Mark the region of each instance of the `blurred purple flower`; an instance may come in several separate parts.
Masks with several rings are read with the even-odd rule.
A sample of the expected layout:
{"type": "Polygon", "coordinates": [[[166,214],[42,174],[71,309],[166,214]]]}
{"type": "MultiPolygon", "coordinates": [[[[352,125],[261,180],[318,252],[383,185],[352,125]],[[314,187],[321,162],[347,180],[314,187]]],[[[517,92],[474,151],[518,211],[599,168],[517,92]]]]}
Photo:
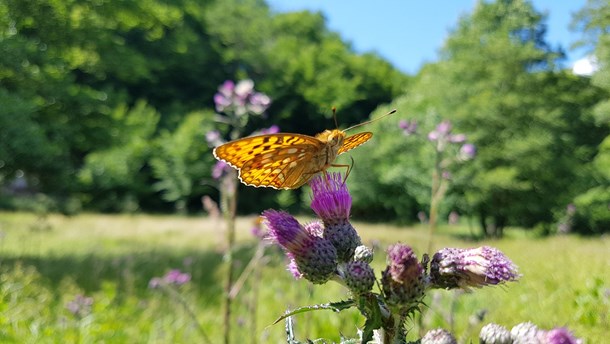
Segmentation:
{"type": "Polygon", "coordinates": [[[460,148],[460,151],[459,156],[461,160],[469,160],[473,159],[476,155],[476,148],[473,144],[467,143],[460,148]]]}
{"type": "Polygon", "coordinates": [[[221,145],[223,143],[222,140],[220,132],[216,130],[211,130],[206,133],[206,140],[209,146],[214,147],[221,145]]]}
{"type": "Polygon", "coordinates": [[[441,250],[434,254],[430,267],[431,286],[437,288],[444,288],[448,289],[457,288],[468,289],[472,287],[482,287],[488,285],[495,285],[516,280],[520,277],[517,271],[517,267],[500,251],[492,247],[484,246],[479,248],[469,249],[447,248],[441,250]]]}
{"type": "Polygon", "coordinates": [[[445,135],[449,134],[452,128],[452,125],[450,121],[449,120],[445,120],[443,121],[437,125],[436,130],[440,135],[445,135]]]}
{"type": "Polygon", "coordinates": [[[254,114],[260,115],[268,108],[271,103],[271,99],[267,95],[258,92],[254,92],[254,82],[249,79],[239,81],[236,85],[233,81],[227,80],[218,88],[218,92],[214,96],[214,100],[217,112],[229,112],[235,115],[240,116],[250,112],[254,114]]]}
{"type": "Polygon", "coordinates": [[[230,166],[225,162],[223,161],[217,161],[213,167],[212,170],[212,178],[219,180],[223,175],[231,170],[230,166]]]}
{"type": "Polygon", "coordinates": [[[408,121],[403,119],[399,121],[399,128],[403,129],[403,134],[407,136],[415,134],[417,131],[418,125],[416,120],[415,119],[411,120],[408,121]]]}
{"type": "Polygon", "coordinates": [[[577,209],[575,205],[572,203],[571,203],[567,205],[566,210],[567,214],[571,216],[575,214],[577,209]]]}
{"type": "Polygon", "coordinates": [[[187,283],[191,280],[191,275],[187,273],[184,273],[177,269],[173,269],[168,272],[162,277],[156,277],[152,278],[149,282],[149,288],[154,289],[164,286],[171,285],[179,286],[183,285],[187,283]]]}
{"type": "Polygon", "coordinates": [[[78,294],[74,299],[66,304],[66,308],[75,316],[79,318],[85,317],[91,313],[91,309],[93,304],[93,297],[85,297],[84,295],[78,294]]]}
{"type": "Polygon", "coordinates": [[[578,344],[582,343],[582,340],[575,338],[570,332],[570,331],[565,328],[556,328],[549,331],[544,334],[544,344],[578,344]]]}
{"type": "Polygon", "coordinates": [[[272,125],[271,127],[260,130],[260,134],[263,135],[270,134],[274,134],[279,132],[279,126],[275,125],[272,125]]]}

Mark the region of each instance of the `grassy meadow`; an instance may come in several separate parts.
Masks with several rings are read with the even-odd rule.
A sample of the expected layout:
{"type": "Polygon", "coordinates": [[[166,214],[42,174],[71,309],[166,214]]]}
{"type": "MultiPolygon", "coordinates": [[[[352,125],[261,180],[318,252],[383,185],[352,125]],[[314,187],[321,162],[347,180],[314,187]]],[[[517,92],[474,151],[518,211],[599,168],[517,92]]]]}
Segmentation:
{"type": "MultiPolygon", "coordinates": [[[[222,221],[201,217],[84,214],[72,217],[57,215],[40,216],[27,213],[0,213],[0,343],[182,343],[205,342],[203,332],[214,343],[221,342],[224,231],[222,221]],[[151,278],[162,276],[173,268],[191,274],[192,281],[176,289],[181,298],[147,286],[151,278]],[[79,295],[93,298],[90,310],[76,316],[65,306],[79,295]]],[[[603,343],[610,330],[610,238],[582,238],[571,236],[536,238],[531,233],[515,229],[507,229],[507,238],[497,241],[474,242],[469,240],[470,226],[441,226],[434,247],[472,247],[486,244],[498,247],[518,265],[523,277],[519,282],[462,294],[439,290],[426,299],[428,308],[421,322],[428,329],[441,326],[453,330],[462,342],[476,342],[479,330],[485,323],[495,322],[510,328],[520,322],[532,321],[545,330],[564,325],[588,343],[603,343]],[[475,314],[485,313],[483,323],[473,321],[475,314]]],[[[348,297],[341,287],[332,283],[322,286],[313,286],[304,281],[294,281],[285,268],[285,261],[277,247],[267,247],[262,268],[251,275],[235,298],[232,343],[282,343],[285,337],[283,324],[270,325],[288,308],[339,300],[348,297]]],[[[408,227],[355,222],[355,226],[366,244],[376,246],[374,266],[378,275],[384,266],[386,246],[397,241],[410,244],[420,256],[427,246],[427,230],[422,226],[408,227]]],[[[295,328],[299,339],[323,337],[338,342],[340,333],[355,338],[357,327],[364,324],[356,309],[336,314],[325,310],[295,316],[295,328]]],[[[257,240],[249,233],[256,217],[241,217],[237,223],[237,272],[244,271],[257,246],[257,240]]],[[[412,324],[411,340],[416,337],[420,325],[412,324]]]]}

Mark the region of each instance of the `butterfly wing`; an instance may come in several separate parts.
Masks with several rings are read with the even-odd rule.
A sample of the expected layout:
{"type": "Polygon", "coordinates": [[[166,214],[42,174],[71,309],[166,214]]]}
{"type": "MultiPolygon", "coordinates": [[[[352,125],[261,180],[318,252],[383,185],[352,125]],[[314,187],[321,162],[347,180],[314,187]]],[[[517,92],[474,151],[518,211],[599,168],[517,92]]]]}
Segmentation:
{"type": "Polygon", "coordinates": [[[343,142],[343,143],[338,152],[338,155],[346,152],[358,146],[363,144],[369,140],[373,135],[371,132],[362,132],[346,137],[343,142]]]}
{"type": "Polygon", "coordinates": [[[280,133],[274,134],[249,137],[229,142],[214,149],[214,156],[218,159],[226,162],[239,171],[239,178],[244,184],[259,187],[270,187],[280,189],[293,189],[303,184],[302,180],[305,170],[315,155],[323,149],[324,145],[320,140],[310,136],[297,134],[280,133]]]}

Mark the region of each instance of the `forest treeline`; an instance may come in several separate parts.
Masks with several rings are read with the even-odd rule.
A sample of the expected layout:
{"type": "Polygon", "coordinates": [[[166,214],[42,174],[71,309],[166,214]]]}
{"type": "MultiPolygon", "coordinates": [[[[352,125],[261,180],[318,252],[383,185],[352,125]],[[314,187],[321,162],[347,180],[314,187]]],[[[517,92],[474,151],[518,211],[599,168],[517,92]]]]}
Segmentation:
{"type": "MultiPolygon", "coordinates": [[[[323,14],[309,12],[275,13],[261,0],[196,1],[192,0],[105,1],[89,0],[1,0],[0,13],[0,207],[7,209],[40,209],[70,213],[78,211],[131,212],[200,211],[202,195],[218,199],[218,186],[211,173],[215,162],[205,137],[212,129],[229,130],[215,123],[214,95],[225,80],[253,79],[256,90],[269,96],[272,101],[264,116],[250,117],[247,133],[276,124],[283,131],[312,135],[335,126],[330,108],[336,106],[339,125],[344,128],[396,108],[398,114],[365,127],[376,134],[370,143],[351,152],[355,163],[350,179],[356,217],[410,222],[429,210],[434,149],[425,135],[443,120],[450,120],[454,131],[464,133],[477,150],[475,159],[446,167],[450,185],[440,214],[459,213],[479,219],[480,227],[494,231],[513,225],[552,231],[563,226],[586,234],[610,230],[610,140],[609,136],[610,44],[610,5],[607,1],[591,0],[574,18],[574,29],[582,33],[582,42],[597,59],[598,71],[591,76],[579,76],[564,68],[564,48],[547,43],[545,16],[525,0],[501,0],[479,3],[472,12],[461,17],[441,48],[438,61],[424,65],[416,75],[406,75],[374,53],[358,53],[336,33],[329,30],[323,14]],[[405,136],[402,122],[417,123],[417,133],[405,136]]],[[[239,199],[241,213],[257,213],[270,206],[300,207],[301,192],[241,188],[239,199]]]]}

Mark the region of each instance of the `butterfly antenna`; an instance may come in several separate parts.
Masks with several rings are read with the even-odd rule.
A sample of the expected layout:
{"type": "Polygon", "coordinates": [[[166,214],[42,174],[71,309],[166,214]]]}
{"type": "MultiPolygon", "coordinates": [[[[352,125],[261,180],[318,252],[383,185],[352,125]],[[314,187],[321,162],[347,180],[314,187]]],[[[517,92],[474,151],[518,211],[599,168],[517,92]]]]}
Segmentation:
{"type": "Polygon", "coordinates": [[[332,108],[333,116],[336,128],[338,129],[338,123],[336,113],[336,107],[333,106],[332,108]]]}
{"type": "Polygon", "coordinates": [[[364,122],[357,124],[346,129],[343,131],[347,131],[355,128],[358,127],[369,124],[376,121],[386,117],[395,113],[396,111],[396,109],[394,109],[384,115],[375,119],[374,119],[364,122]]]}

